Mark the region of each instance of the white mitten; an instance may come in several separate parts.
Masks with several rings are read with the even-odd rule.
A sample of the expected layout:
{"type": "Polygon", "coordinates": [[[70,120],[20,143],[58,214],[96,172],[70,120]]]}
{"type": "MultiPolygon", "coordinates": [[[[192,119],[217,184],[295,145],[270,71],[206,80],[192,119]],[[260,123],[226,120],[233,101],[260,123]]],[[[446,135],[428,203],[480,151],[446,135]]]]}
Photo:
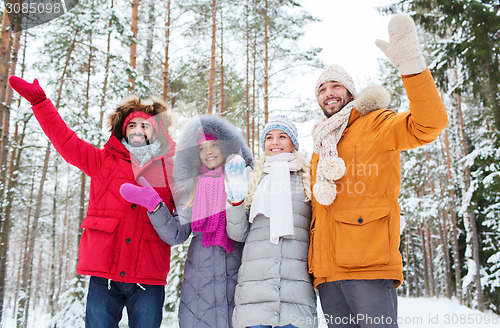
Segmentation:
{"type": "Polygon", "coordinates": [[[246,166],[245,160],[241,156],[237,155],[230,155],[227,160],[225,166],[225,188],[227,195],[228,199],[233,202],[238,202],[243,200],[249,188],[249,173],[251,168],[246,166]]]}
{"type": "Polygon", "coordinates": [[[401,75],[417,74],[423,72],[426,68],[425,61],[419,49],[418,37],[415,25],[412,18],[406,14],[396,14],[390,21],[388,27],[389,39],[389,43],[382,40],[376,40],[376,44],[385,54],[399,71],[401,75]]]}

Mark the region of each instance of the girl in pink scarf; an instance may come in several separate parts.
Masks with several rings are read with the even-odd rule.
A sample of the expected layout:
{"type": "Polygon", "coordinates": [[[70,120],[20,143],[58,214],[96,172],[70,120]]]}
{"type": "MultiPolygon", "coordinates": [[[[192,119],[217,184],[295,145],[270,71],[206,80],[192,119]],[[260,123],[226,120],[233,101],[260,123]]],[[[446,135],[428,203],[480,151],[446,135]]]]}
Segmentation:
{"type": "Polygon", "coordinates": [[[216,137],[210,134],[202,134],[198,139],[198,152],[201,163],[200,174],[196,185],[192,211],[191,227],[193,231],[202,233],[202,244],[206,247],[216,245],[220,245],[230,254],[233,249],[233,241],[227,237],[226,228],[226,203],[227,195],[225,191],[224,178],[224,165],[225,158],[218,141],[216,137]]]}

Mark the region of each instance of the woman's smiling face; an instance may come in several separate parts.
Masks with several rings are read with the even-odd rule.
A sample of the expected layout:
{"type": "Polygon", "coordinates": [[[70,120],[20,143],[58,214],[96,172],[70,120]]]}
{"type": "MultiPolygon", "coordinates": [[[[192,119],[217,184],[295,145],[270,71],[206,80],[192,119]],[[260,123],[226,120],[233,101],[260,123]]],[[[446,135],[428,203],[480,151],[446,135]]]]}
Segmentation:
{"type": "Polygon", "coordinates": [[[287,134],[281,130],[276,129],[268,132],[265,137],[265,141],[264,148],[266,156],[273,156],[282,153],[291,153],[294,148],[293,142],[287,134]]]}

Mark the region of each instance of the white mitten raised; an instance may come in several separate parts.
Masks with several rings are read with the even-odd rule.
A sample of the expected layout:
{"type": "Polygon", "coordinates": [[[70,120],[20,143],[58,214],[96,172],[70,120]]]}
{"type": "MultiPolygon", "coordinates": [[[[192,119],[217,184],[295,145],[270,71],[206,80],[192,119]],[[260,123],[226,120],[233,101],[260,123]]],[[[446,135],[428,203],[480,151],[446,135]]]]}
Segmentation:
{"type": "Polygon", "coordinates": [[[247,192],[249,188],[249,173],[251,168],[246,166],[245,160],[241,156],[237,155],[230,155],[227,160],[225,166],[225,188],[227,195],[228,200],[235,202],[241,201],[244,199],[247,192]]]}
{"type": "Polygon", "coordinates": [[[399,71],[401,75],[417,74],[423,72],[426,68],[425,61],[419,49],[418,37],[415,24],[412,18],[406,14],[396,14],[390,21],[388,27],[389,39],[389,43],[382,40],[376,40],[376,44],[385,54],[399,71]]]}

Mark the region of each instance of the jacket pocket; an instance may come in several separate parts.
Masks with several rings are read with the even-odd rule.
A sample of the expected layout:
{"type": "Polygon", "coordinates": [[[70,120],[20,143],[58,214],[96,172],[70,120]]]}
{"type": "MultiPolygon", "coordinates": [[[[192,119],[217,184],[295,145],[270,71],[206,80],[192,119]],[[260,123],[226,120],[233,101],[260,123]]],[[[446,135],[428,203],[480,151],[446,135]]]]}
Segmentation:
{"type": "Polygon", "coordinates": [[[166,281],[166,279],[170,266],[170,260],[171,248],[168,244],[161,240],[151,224],[149,223],[143,223],[143,237],[140,245],[139,254],[139,258],[137,268],[137,278],[152,279],[161,279],[166,281]]]}
{"type": "Polygon", "coordinates": [[[389,218],[389,207],[379,207],[377,208],[369,208],[345,211],[339,211],[334,214],[335,223],[335,260],[338,265],[351,268],[362,267],[367,267],[375,265],[387,264],[390,260],[389,218]]]}
{"type": "Polygon", "coordinates": [[[118,218],[88,216],[84,220],[80,227],[84,231],[81,238],[80,244],[78,269],[104,272],[109,273],[113,262],[114,252],[117,242],[115,239],[117,227],[120,221],[118,218]]]}

